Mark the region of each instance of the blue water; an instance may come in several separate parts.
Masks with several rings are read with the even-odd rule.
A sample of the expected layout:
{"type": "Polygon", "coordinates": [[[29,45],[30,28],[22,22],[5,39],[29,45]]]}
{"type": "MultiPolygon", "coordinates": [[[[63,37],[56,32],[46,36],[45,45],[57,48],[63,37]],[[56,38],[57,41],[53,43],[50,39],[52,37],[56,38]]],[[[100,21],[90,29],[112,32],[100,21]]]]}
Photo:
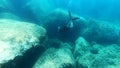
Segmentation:
{"type": "Polygon", "coordinates": [[[120,1],[118,0],[74,0],[76,1],[72,0],[64,0],[66,1],[62,0],[54,0],[56,1],[53,0],[49,0],[51,1],[55,1],[52,3],[55,4],[56,7],[63,8],[68,10],[72,10],[71,11],[76,13],[82,16],[87,17],[92,17],[98,19],[102,19],[109,20],[113,21],[118,20],[120,19],[120,11],[119,6],[120,8],[120,3],[119,5],[120,1]]]}
{"type": "MultiPolygon", "coordinates": [[[[118,0],[74,0],[76,1],[72,0],[44,0],[46,1],[42,0],[38,1],[30,0],[10,0],[10,1],[12,4],[12,6],[10,6],[8,4],[4,3],[4,4],[9,6],[9,7],[4,6],[5,8],[9,8],[14,7],[11,11],[13,11],[21,16],[27,17],[28,15],[31,18],[35,19],[33,20],[38,20],[34,17],[36,16],[34,15],[32,10],[29,8],[40,9],[42,8],[41,12],[45,12],[49,11],[49,12],[57,8],[61,8],[63,9],[70,10],[72,12],[84,17],[92,17],[92,18],[112,21],[119,21],[120,19],[120,8],[119,10],[120,4],[119,6],[120,1],[118,0]],[[34,8],[35,7],[37,8],[34,8]]],[[[2,1],[4,2],[6,1],[2,0],[1,1],[2,3],[2,1]]],[[[37,12],[36,10],[35,12],[37,12]]],[[[9,0],[8,1],[9,3],[9,0]]]]}
{"type": "MultiPolygon", "coordinates": [[[[54,46],[58,47],[60,47],[56,45],[59,43],[59,44],[61,43],[57,41],[57,42],[55,41],[56,39],[62,41],[63,42],[72,43],[72,45],[75,45],[75,41],[76,41],[78,37],[82,36],[84,38],[89,42],[91,46],[89,47],[92,47],[92,44],[96,44],[97,43],[103,45],[101,44],[107,45],[116,44],[120,43],[120,0],[0,0],[0,19],[4,18],[9,19],[13,19],[28,22],[34,23],[44,27],[46,29],[47,33],[46,35],[48,39],[55,39],[54,41],[50,42],[51,40],[47,43],[45,42],[44,44],[48,45],[50,47],[49,43],[54,46]],[[67,12],[70,11],[72,13],[70,14],[75,14],[81,17],[85,18],[85,20],[75,21],[74,23],[74,27],[70,29],[68,28],[64,30],[59,31],[58,27],[64,27],[69,20],[69,15],[67,12]],[[58,15],[59,16],[55,15],[54,10],[57,10],[55,9],[60,9],[66,11],[65,13],[61,13],[61,17],[59,14],[60,11],[58,11],[58,15]],[[96,22],[97,19],[100,22],[96,22]],[[106,22],[104,24],[104,21],[108,21],[106,22]],[[57,44],[55,45],[52,44],[57,44]],[[63,18],[62,15],[63,14],[63,18]],[[86,22],[87,20],[87,24],[86,22]],[[89,24],[88,22],[89,20],[89,24]],[[53,16],[52,14],[53,13],[53,16]]],[[[34,64],[32,63],[35,63],[38,57],[38,53],[44,51],[44,49],[38,48],[37,47],[32,49],[36,51],[34,52],[32,52],[32,56],[28,53],[29,54],[25,55],[25,59],[23,56],[23,60],[20,61],[16,64],[18,64],[18,68],[31,68],[34,64]],[[28,61],[31,57],[32,57],[33,59],[32,58],[29,63],[28,61]],[[29,67],[28,63],[29,64],[31,65],[29,67]],[[21,65],[26,65],[24,66],[21,65]]],[[[97,51],[97,49],[92,49],[91,51],[96,54],[100,53],[97,51]]],[[[76,46],[71,46],[73,50],[75,50],[74,47],[76,46]]],[[[83,44],[84,47],[87,51],[86,45],[85,47],[83,42],[83,44]]],[[[110,56],[113,60],[113,53],[112,56],[110,56]]],[[[105,59],[106,63],[108,62],[105,59]]],[[[98,46],[98,49],[98,50],[100,49],[98,46]]],[[[111,53],[109,54],[111,55],[111,53]]],[[[75,57],[74,58],[75,60],[75,57]]]]}

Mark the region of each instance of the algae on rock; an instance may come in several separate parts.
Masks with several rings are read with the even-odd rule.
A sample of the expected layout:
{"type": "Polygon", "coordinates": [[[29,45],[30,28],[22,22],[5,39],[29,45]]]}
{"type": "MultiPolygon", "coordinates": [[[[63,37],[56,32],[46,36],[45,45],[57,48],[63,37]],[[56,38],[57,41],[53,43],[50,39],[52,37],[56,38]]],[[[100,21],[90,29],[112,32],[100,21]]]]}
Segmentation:
{"type": "Polygon", "coordinates": [[[75,68],[75,64],[74,59],[72,53],[70,49],[66,47],[62,47],[60,48],[50,48],[45,51],[39,58],[38,60],[33,67],[34,68],[75,68]]]}
{"type": "Polygon", "coordinates": [[[33,47],[41,45],[38,43],[42,40],[39,39],[43,36],[45,36],[46,30],[42,27],[32,23],[23,22],[14,20],[6,19],[0,19],[0,64],[2,64],[6,63],[11,60],[15,60],[13,59],[18,56],[22,56],[26,51],[33,47]]]}

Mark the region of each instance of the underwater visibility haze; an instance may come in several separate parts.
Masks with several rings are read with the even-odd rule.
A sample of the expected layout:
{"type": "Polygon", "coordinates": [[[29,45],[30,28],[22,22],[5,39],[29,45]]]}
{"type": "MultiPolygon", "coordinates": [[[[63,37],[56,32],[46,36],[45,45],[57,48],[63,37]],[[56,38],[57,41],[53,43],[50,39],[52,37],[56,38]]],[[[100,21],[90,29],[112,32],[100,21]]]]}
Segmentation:
{"type": "Polygon", "coordinates": [[[0,68],[120,68],[120,8],[120,1],[118,0],[0,0],[0,68]]]}

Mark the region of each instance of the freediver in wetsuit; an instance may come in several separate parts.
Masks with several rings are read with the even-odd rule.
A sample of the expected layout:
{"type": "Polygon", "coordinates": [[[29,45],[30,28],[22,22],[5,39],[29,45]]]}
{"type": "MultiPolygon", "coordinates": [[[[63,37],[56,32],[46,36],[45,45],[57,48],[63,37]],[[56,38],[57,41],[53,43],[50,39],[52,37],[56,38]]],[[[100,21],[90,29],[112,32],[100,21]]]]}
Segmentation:
{"type": "Polygon", "coordinates": [[[75,21],[81,18],[77,17],[74,17],[74,19],[71,15],[71,13],[72,12],[68,11],[69,19],[67,23],[66,24],[62,26],[58,26],[59,38],[64,41],[66,41],[66,39],[70,39],[72,34],[74,33],[71,33],[75,31],[73,31],[74,23],[75,21]]]}
{"type": "Polygon", "coordinates": [[[79,19],[81,18],[75,17],[74,18],[71,16],[71,12],[69,11],[68,10],[69,19],[68,23],[65,25],[60,27],[59,25],[58,30],[58,31],[63,33],[68,31],[74,27],[74,21],[78,20],[79,19]]]}

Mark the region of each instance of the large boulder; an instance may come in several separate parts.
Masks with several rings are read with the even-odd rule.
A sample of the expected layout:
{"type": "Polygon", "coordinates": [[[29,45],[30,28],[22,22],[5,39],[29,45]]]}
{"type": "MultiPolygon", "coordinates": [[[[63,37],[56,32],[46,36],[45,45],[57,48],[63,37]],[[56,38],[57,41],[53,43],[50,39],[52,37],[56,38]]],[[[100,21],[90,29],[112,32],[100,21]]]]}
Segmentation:
{"type": "Polygon", "coordinates": [[[120,42],[120,25],[116,24],[113,22],[102,21],[96,20],[91,19],[91,20],[88,21],[90,22],[86,25],[88,25],[87,28],[85,28],[81,34],[87,41],[92,42],[96,42],[102,44],[100,43],[105,44],[112,44],[110,43],[114,44],[112,43],[116,44],[120,42]]]}
{"type": "Polygon", "coordinates": [[[50,48],[43,53],[39,58],[38,60],[33,67],[34,68],[75,68],[75,62],[73,61],[75,61],[72,54],[71,50],[67,47],[64,47],[69,44],[61,44],[64,45],[63,47],[59,48],[50,48]]]}
{"type": "Polygon", "coordinates": [[[17,21],[15,20],[5,19],[1,19],[0,22],[0,65],[1,65],[10,61],[10,60],[14,60],[16,58],[14,57],[21,56],[25,53],[25,52],[33,47],[40,46],[40,41],[42,41],[41,39],[44,35],[45,37],[46,30],[42,27],[35,24],[24,22],[17,21]]]}

